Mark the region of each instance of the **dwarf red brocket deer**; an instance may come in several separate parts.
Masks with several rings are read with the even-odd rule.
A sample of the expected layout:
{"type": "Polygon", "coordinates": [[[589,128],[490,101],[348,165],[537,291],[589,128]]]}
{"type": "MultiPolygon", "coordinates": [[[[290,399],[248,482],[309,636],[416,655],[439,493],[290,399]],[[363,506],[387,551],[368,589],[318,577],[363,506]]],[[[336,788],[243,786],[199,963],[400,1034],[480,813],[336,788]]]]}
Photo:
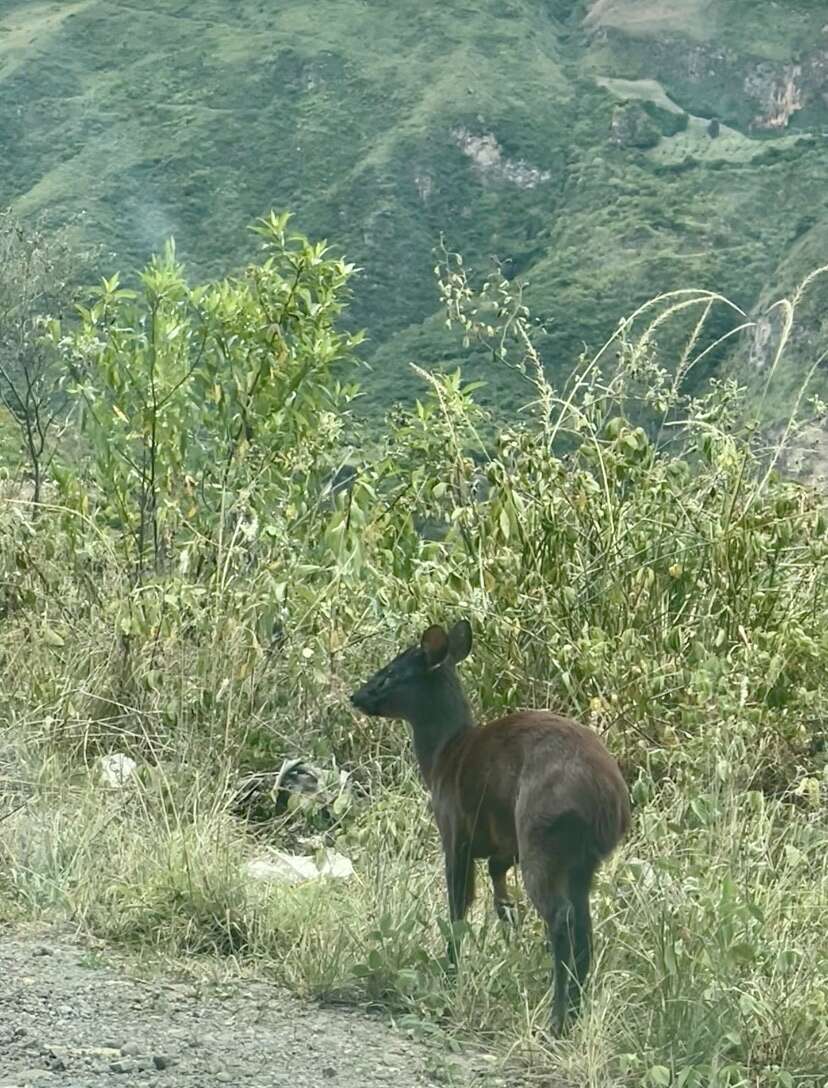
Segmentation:
{"type": "MultiPolygon", "coordinates": [[[[552,1029],[560,1034],[569,1012],[576,1013],[592,956],[592,930],[589,899],[594,873],[626,833],[630,819],[629,795],[618,766],[596,734],[580,724],[547,711],[522,711],[477,728],[454,668],[471,650],[472,634],[468,621],[460,621],[447,633],[441,626],[429,626],[418,644],[401,653],[350,696],[354,706],[368,715],[407,720],[411,727],[415,753],[428,790],[443,846],[451,921],[462,920],[474,895],[474,859],[487,859],[497,913],[503,921],[512,920],[505,875],[518,861],[529,898],[546,923],[554,963],[552,1029]]],[[[448,953],[452,961],[456,953],[453,940],[448,953]]]]}

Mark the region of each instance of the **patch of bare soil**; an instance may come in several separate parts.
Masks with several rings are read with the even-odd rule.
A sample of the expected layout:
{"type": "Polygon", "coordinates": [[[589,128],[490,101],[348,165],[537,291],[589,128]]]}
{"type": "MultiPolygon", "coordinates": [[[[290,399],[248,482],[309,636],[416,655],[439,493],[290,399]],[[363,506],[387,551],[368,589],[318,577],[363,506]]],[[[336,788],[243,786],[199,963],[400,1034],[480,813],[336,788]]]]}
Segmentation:
{"type": "Polygon", "coordinates": [[[493,1085],[507,1082],[458,1065],[450,1055],[441,1056],[393,1031],[384,1021],[364,1013],[307,1005],[263,982],[242,980],[208,986],[173,977],[139,980],[109,956],[105,964],[92,952],[63,939],[0,936],[0,1088],[59,1085],[63,1088],[147,1085],[170,1088],[211,1088],[222,1085],[257,1088],[338,1088],[411,1088],[428,1085],[493,1085]]]}

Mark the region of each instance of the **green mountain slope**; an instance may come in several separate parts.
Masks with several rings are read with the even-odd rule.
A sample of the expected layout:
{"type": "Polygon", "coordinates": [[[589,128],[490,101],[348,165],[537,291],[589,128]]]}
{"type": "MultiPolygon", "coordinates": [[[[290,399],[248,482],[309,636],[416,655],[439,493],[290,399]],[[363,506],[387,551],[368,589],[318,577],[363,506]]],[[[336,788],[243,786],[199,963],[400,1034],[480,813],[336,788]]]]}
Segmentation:
{"type": "MultiPolygon", "coordinates": [[[[440,235],[480,268],[494,253],[530,279],[533,305],[550,324],[547,357],[565,369],[584,342],[595,347],[623,313],[657,291],[688,285],[721,289],[747,310],[809,264],[815,247],[799,244],[828,214],[828,17],[823,0],[594,0],[483,0],[431,5],[405,0],[201,0],[156,0],[142,5],[99,1],[26,2],[0,4],[0,153],[4,162],[0,199],[25,214],[46,212],[56,223],[84,210],[83,231],[117,255],[109,266],[134,267],[174,233],[180,252],[198,274],[217,274],[242,262],[253,249],[243,227],[271,207],[291,209],[304,232],[329,238],[361,266],[353,319],[369,330],[373,398],[385,402],[416,387],[406,362],[450,363],[457,350],[434,315],[433,248],[440,235]]],[[[489,375],[491,401],[509,407],[522,397],[511,375],[489,375]]]]}

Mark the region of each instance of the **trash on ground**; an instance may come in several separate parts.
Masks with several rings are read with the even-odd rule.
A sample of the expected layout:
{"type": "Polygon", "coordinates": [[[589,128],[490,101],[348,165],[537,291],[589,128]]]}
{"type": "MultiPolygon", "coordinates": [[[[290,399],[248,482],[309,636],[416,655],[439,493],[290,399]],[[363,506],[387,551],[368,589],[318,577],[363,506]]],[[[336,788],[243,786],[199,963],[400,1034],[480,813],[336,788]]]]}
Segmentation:
{"type": "Polygon", "coordinates": [[[349,858],[329,849],[324,849],[315,856],[291,854],[279,851],[271,851],[265,856],[258,857],[246,863],[245,870],[250,879],[264,883],[294,884],[327,878],[347,879],[354,875],[354,868],[349,858]]]}
{"type": "Polygon", "coordinates": [[[122,788],[134,774],[137,769],[137,763],[131,758],[121,753],[113,753],[100,757],[98,762],[99,768],[99,775],[101,784],[110,788],[122,788]]]}

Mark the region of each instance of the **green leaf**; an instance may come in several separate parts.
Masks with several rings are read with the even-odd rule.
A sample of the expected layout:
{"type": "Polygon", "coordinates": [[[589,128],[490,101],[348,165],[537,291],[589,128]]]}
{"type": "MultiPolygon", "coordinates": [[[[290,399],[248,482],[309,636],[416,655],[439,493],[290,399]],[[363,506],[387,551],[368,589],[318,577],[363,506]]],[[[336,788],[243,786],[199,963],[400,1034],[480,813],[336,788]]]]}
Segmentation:
{"type": "Polygon", "coordinates": [[[504,539],[509,540],[511,526],[508,513],[506,509],[502,508],[499,515],[499,525],[504,539]]]}
{"type": "Polygon", "coordinates": [[[372,949],[369,953],[367,962],[370,969],[374,972],[379,972],[383,966],[383,960],[378,950],[372,949]]]}
{"type": "Polygon", "coordinates": [[[63,637],[47,625],[44,624],[42,628],[42,640],[48,645],[55,647],[63,647],[65,643],[63,637]]]}
{"type": "Polygon", "coordinates": [[[751,963],[755,958],[756,951],[755,946],[747,942],[741,942],[731,946],[730,951],[733,957],[740,963],[751,963]]]}
{"type": "Polygon", "coordinates": [[[793,845],[789,843],[784,846],[786,861],[792,867],[798,867],[805,859],[803,852],[793,845]]]}

